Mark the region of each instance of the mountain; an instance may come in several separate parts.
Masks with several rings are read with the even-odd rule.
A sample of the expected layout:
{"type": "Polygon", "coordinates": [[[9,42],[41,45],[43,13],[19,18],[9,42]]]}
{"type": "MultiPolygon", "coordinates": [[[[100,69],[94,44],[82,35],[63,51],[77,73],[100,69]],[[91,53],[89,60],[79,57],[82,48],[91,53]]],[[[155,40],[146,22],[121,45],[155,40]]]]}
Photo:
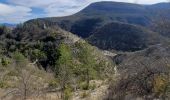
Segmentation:
{"type": "Polygon", "coordinates": [[[17,27],[13,29],[4,26],[0,26],[0,74],[2,78],[0,80],[0,97],[2,99],[10,98],[19,99],[44,99],[44,94],[46,94],[45,99],[53,97],[57,100],[60,99],[88,99],[101,100],[99,99],[108,100],[135,100],[139,99],[144,100],[162,100],[169,99],[170,82],[169,75],[170,71],[169,67],[170,63],[169,28],[168,19],[169,21],[169,8],[167,3],[163,3],[152,5],[142,5],[118,2],[98,2],[90,5],[81,11],[73,15],[65,17],[42,18],[30,20],[22,24],[17,25],[17,27]],[[94,94],[98,98],[94,99],[94,94]]]}
{"type": "Polygon", "coordinates": [[[38,19],[36,20],[43,20],[48,22],[57,24],[62,28],[72,32],[73,33],[78,34],[83,37],[88,37],[86,36],[82,36],[85,34],[90,34],[91,30],[95,29],[95,28],[104,24],[112,21],[116,21],[128,23],[133,24],[144,26],[150,26],[155,20],[160,19],[160,15],[165,17],[169,17],[167,18],[170,19],[170,15],[168,12],[170,8],[168,5],[170,4],[168,3],[163,3],[152,5],[141,5],[128,3],[116,2],[96,2],[98,3],[93,3],[88,6],[81,11],[73,15],[65,17],[58,17],[38,19]],[[85,29],[86,27],[91,29],[87,30],[89,29],[86,30],[87,32],[81,34],[81,31],[79,31],[79,28],[81,28],[85,29]],[[85,23],[90,23],[91,26],[88,26],[90,25],[85,23]],[[96,24],[95,26],[92,24],[96,24]]]}
{"type": "Polygon", "coordinates": [[[151,10],[151,8],[157,10],[162,10],[160,9],[165,10],[170,10],[169,6],[170,4],[170,3],[157,3],[159,4],[155,4],[148,6],[151,10]]]}
{"type": "Polygon", "coordinates": [[[16,26],[16,24],[4,23],[0,23],[0,25],[5,26],[11,28],[15,28],[16,26]]]}
{"type": "Polygon", "coordinates": [[[134,51],[141,50],[147,48],[151,45],[158,44],[158,43],[162,43],[167,40],[158,34],[158,33],[150,31],[144,28],[139,26],[133,25],[118,22],[115,22],[107,24],[93,32],[93,33],[87,40],[92,44],[102,49],[106,50],[110,50],[127,51],[134,51]]]}
{"type": "MultiPolygon", "coordinates": [[[[46,25],[50,27],[57,26],[61,27],[63,29],[73,33],[85,39],[90,40],[89,42],[101,48],[98,44],[92,42],[97,42],[95,41],[91,41],[93,40],[91,37],[95,38],[96,34],[93,34],[101,30],[101,28],[105,26],[110,23],[118,22],[125,23],[130,25],[134,25],[141,26],[139,27],[135,27],[140,29],[141,30],[147,28],[147,30],[153,31],[155,31],[150,33],[152,33],[156,32],[165,37],[169,37],[169,36],[168,32],[161,27],[160,27],[159,23],[161,23],[164,18],[168,20],[163,22],[168,22],[169,19],[170,21],[170,14],[168,13],[170,9],[169,4],[170,3],[163,3],[151,5],[143,5],[127,3],[117,2],[110,2],[106,1],[104,2],[99,2],[93,3],[88,6],[81,11],[73,15],[64,17],[59,17],[45,18],[35,19],[25,22],[28,23],[37,23],[43,25],[41,26],[46,25]],[[140,27],[146,27],[144,28],[140,28],[140,27]]],[[[104,36],[110,38],[110,34],[106,33],[105,32],[104,27],[102,33],[106,35],[104,36]]],[[[113,28],[115,29],[109,32],[111,33],[112,31],[115,35],[114,31],[119,31],[120,29],[113,28]]],[[[134,38],[132,38],[128,41],[125,41],[131,43],[134,38]]],[[[123,45],[124,43],[120,40],[121,41],[116,41],[123,45]]],[[[116,45],[110,45],[111,46],[107,48],[112,48],[116,45]]],[[[142,48],[141,45],[138,47],[133,47],[136,48],[142,48]]],[[[105,49],[107,47],[103,47],[102,49],[105,49]]],[[[122,50],[119,48],[117,48],[117,50],[122,50]]],[[[147,36],[151,36],[149,35],[144,35],[147,36]]],[[[123,25],[125,24],[121,24],[119,25],[123,25]]],[[[121,29],[123,32],[123,28],[121,29]]],[[[155,37],[158,36],[157,34],[155,37]]],[[[130,32],[129,35],[130,37],[130,32]]]]}

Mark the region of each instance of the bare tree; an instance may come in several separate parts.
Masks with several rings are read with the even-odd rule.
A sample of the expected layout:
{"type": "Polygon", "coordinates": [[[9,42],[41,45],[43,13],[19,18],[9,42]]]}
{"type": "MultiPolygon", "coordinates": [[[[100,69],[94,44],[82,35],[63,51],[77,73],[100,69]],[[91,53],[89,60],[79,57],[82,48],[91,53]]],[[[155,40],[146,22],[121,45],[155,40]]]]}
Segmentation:
{"type": "Polygon", "coordinates": [[[141,97],[145,99],[164,98],[164,100],[168,98],[168,97],[166,96],[170,94],[167,94],[169,89],[169,73],[170,73],[167,66],[165,66],[170,64],[170,62],[169,58],[163,58],[160,60],[161,59],[157,59],[153,61],[150,58],[150,61],[146,59],[144,60],[134,60],[133,63],[134,69],[133,69],[129,67],[133,65],[128,66],[123,64],[122,66],[127,66],[127,69],[122,70],[120,74],[118,79],[113,83],[110,86],[108,97],[109,100],[125,99],[128,96],[126,95],[131,95],[132,98],[128,98],[130,99],[134,98],[133,99],[137,96],[141,97]],[[159,83],[160,82],[162,83],[159,83]]]}

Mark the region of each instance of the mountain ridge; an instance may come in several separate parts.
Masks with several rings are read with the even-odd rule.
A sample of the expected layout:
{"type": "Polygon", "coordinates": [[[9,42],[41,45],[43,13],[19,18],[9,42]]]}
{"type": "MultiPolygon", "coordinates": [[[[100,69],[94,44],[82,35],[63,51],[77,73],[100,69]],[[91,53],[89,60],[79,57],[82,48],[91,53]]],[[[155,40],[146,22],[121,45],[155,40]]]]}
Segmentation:
{"type": "MultiPolygon", "coordinates": [[[[50,27],[56,26],[60,27],[65,30],[77,35],[85,39],[89,40],[88,38],[94,34],[97,30],[106,25],[115,22],[121,23],[125,23],[131,25],[135,25],[146,28],[148,30],[158,33],[166,38],[168,34],[157,32],[158,27],[156,29],[153,25],[157,24],[158,21],[161,21],[161,16],[163,16],[167,18],[167,20],[170,20],[170,14],[166,13],[170,8],[162,6],[163,5],[167,5],[170,3],[162,3],[150,5],[144,5],[128,3],[118,2],[106,1],[102,1],[104,2],[99,2],[93,3],[88,6],[79,12],[70,16],[62,17],[42,18],[38,19],[34,19],[26,22],[26,24],[28,23],[37,24],[37,23],[41,26],[46,25],[50,27]],[[165,12],[162,12],[163,9],[166,9],[165,12]],[[158,9],[153,9],[156,7],[158,9]]],[[[92,41],[88,41],[91,42],[92,44],[92,41]]],[[[109,37],[109,36],[110,35],[106,36],[109,37]]]]}

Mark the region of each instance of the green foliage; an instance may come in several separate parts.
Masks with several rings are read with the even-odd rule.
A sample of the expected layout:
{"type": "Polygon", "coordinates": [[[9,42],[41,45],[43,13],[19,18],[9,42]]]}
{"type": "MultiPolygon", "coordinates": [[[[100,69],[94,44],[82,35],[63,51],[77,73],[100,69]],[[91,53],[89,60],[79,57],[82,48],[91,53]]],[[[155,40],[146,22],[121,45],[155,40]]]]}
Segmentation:
{"type": "Polygon", "coordinates": [[[23,61],[25,59],[24,55],[19,52],[14,52],[13,55],[13,59],[14,59],[18,62],[23,61]]]}
{"type": "Polygon", "coordinates": [[[84,79],[85,81],[86,79],[87,85],[87,89],[89,86],[89,81],[94,78],[96,77],[96,73],[97,73],[95,69],[96,65],[95,56],[92,54],[93,50],[89,45],[90,44],[79,42],[81,43],[77,44],[77,46],[79,49],[78,55],[79,59],[80,63],[81,61],[81,67],[82,65],[81,69],[84,79]]]}
{"type": "Polygon", "coordinates": [[[92,83],[94,84],[89,84],[89,87],[87,83],[88,82],[82,82],[79,84],[79,88],[82,90],[90,90],[88,89],[93,90],[96,88],[96,84],[92,83]]]}
{"type": "Polygon", "coordinates": [[[6,82],[2,81],[0,81],[0,88],[8,88],[9,86],[6,82]]]}
{"type": "Polygon", "coordinates": [[[58,60],[56,61],[57,65],[55,68],[55,71],[60,84],[60,86],[64,95],[63,98],[64,96],[64,100],[69,100],[70,96],[71,96],[70,91],[67,86],[69,86],[70,82],[72,79],[72,55],[71,50],[69,46],[65,44],[60,44],[59,49],[58,47],[58,51],[60,55],[58,60]]]}
{"type": "Polygon", "coordinates": [[[80,98],[85,98],[89,96],[90,95],[89,92],[85,91],[83,92],[82,92],[80,96],[82,97],[80,98]]]}
{"type": "Polygon", "coordinates": [[[85,82],[83,82],[79,84],[80,89],[83,90],[88,90],[88,84],[85,82]]]}
{"type": "MultiPolygon", "coordinates": [[[[45,21],[34,20],[33,22],[29,21],[23,24],[18,25],[16,29],[15,29],[10,33],[14,35],[12,36],[8,36],[10,40],[3,41],[3,43],[2,44],[0,40],[0,46],[4,47],[3,53],[10,57],[12,57],[12,61],[11,62],[14,67],[16,71],[11,71],[7,72],[7,76],[11,78],[20,77],[20,73],[28,67],[31,68],[28,64],[27,60],[35,61],[39,60],[37,64],[39,68],[43,67],[45,70],[54,72],[56,76],[56,79],[49,82],[49,79],[47,82],[49,85],[49,87],[57,88],[57,87],[61,88],[62,92],[64,95],[65,100],[66,100],[70,99],[72,90],[71,88],[76,87],[78,82],[83,82],[82,86],[80,86],[84,89],[89,89],[89,82],[91,79],[95,79],[97,76],[98,72],[96,64],[97,60],[96,59],[96,55],[93,55],[94,49],[88,43],[80,42],[76,42],[77,44],[71,42],[70,44],[64,44],[64,42],[70,37],[67,37],[67,32],[63,34],[63,30],[61,30],[55,27],[50,28],[49,29],[50,25],[45,23],[45,21]],[[45,25],[46,27],[43,26],[45,25]]],[[[92,23],[96,25],[100,19],[87,19],[88,21],[92,21],[92,23]]],[[[2,60],[4,60],[3,65],[6,65],[7,63],[5,59],[2,60]]],[[[21,76],[24,76],[28,70],[25,72],[23,72],[21,76]]],[[[89,26],[88,33],[89,29],[95,28],[93,26],[89,26]]],[[[39,76],[36,71],[35,76],[39,76]]],[[[80,41],[82,41],[81,38],[80,41]]]]}
{"type": "Polygon", "coordinates": [[[65,44],[60,44],[59,48],[58,49],[60,56],[57,62],[57,64],[61,65],[66,64],[71,64],[72,59],[72,55],[71,50],[69,46],[65,44]]]}
{"type": "Polygon", "coordinates": [[[64,91],[64,100],[70,100],[70,98],[71,98],[73,94],[72,93],[72,89],[70,87],[66,87],[64,91]]]}
{"type": "Polygon", "coordinates": [[[42,60],[47,59],[46,54],[40,50],[38,49],[34,49],[32,52],[32,56],[31,54],[32,58],[32,59],[37,60],[35,59],[42,60]]]}
{"type": "Polygon", "coordinates": [[[2,66],[6,66],[5,67],[9,65],[10,61],[6,58],[2,58],[1,61],[2,66]]]}
{"type": "Polygon", "coordinates": [[[89,88],[92,90],[94,90],[96,88],[96,84],[90,84],[89,88]]]}
{"type": "Polygon", "coordinates": [[[57,65],[55,69],[56,69],[56,74],[60,73],[59,74],[59,75],[64,73],[61,72],[66,71],[64,74],[66,74],[70,73],[71,75],[70,71],[71,73],[72,61],[72,55],[71,50],[69,46],[64,44],[60,44],[59,49],[58,47],[59,59],[56,61],[57,65]]]}
{"type": "Polygon", "coordinates": [[[44,62],[48,65],[44,65],[46,66],[49,65],[53,67],[57,65],[57,61],[59,58],[59,52],[57,46],[56,47],[55,43],[49,42],[47,43],[45,43],[42,49],[42,51],[46,54],[47,58],[48,59],[44,62]]]}
{"type": "Polygon", "coordinates": [[[49,87],[55,88],[56,87],[60,84],[59,83],[57,80],[51,80],[49,83],[49,87]]]}
{"type": "Polygon", "coordinates": [[[16,51],[16,52],[13,53],[13,58],[15,62],[17,67],[21,67],[21,68],[25,66],[26,66],[27,61],[26,60],[26,59],[22,53],[16,51]]]}

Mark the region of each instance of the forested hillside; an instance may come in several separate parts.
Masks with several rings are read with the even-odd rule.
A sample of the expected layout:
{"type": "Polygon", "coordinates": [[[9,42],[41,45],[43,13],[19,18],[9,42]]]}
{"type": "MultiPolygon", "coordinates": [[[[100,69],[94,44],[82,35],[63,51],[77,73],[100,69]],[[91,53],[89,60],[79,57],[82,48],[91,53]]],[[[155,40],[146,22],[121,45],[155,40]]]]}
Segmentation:
{"type": "MultiPolygon", "coordinates": [[[[156,32],[164,37],[169,37],[169,34],[167,34],[168,29],[170,24],[166,23],[170,21],[169,12],[170,8],[167,3],[163,3],[152,5],[141,5],[128,3],[116,2],[96,2],[98,3],[93,3],[91,4],[81,11],[75,14],[70,16],[62,17],[56,18],[58,17],[36,19],[28,21],[27,23],[38,23],[43,25],[44,23],[51,26],[59,26],[63,29],[71,32],[85,39],[90,40],[89,37],[97,35],[95,33],[99,32],[102,29],[100,28],[105,26],[108,24],[117,22],[120,23],[125,23],[131,25],[140,26],[139,29],[144,31],[147,30],[151,31],[148,33],[152,33],[156,32]],[[144,27],[145,28],[140,28],[140,27],[144,27]],[[164,28],[162,27],[166,27],[166,29],[164,28]]],[[[124,47],[124,49],[120,48],[118,48],[119,46],[116,48],[106,44],[107,48],[103,47],[102,49],[116,49],[121,51],[122,50],[128,50],[130,49],[124,47]]],[[[123,28],[121,29],[122,33],[127,34],[131,32],[131,29],[127,30],[123,28]]],[[[103,30],[102,34],[105,34],[106,38],[111,36],[104,31],[106,31],[110,30],[111,33],[113,29],[107,29],[109,30],[103,30]]],[[[100,48],[102,47],[97,44],[92,42],[97,42],[97,41],[92,41],[92,39],[91,38],[91,43],[96,44],[94,45],[100,48]]],[[[118,35],[120,30],[119,28],[115,29],[114,30],[118,31],[118,35]]],[[[120,43],[118,44],[124,44],[124,42],[119,41],[120,43]]],[[[132,40],[135,40],[135,37],[131,37],[132,40]]],[[[101,37],[100,37],[98,34],[98,38],[103,38],[101,37]]],[[[142,49],[144,47],[138,47],[142,49]]],[[[103,41],[99,41],[98,42],[102,42],[103,41]]],[[[132,31],[134,31],[133,28],[132,31]]],[[[131,41],[126,41],[129,42],[131,41]]],[[[135,49],[138,50],[140,49],[135,49]]]]}
{"type": "Polygon", "coordinates": [[[100,28],[94,31],[92,35],[87,39],[90,43],[102,49],[106,50],[110,50],[127,51],[134,51],[141,50],[147,48],[152,45],[166,42],[166,38],[162,37],[162,36],[155,32],[150,31],[145,28],[139,26],[122,23],[116,22],[111,23],[107,24],[100,28]]]}
{"type": "Polygon", "coordinates": [[[2,95],[2,98],[16,98],[24,99],[36,96],[39,91],[43,93],[38,95],[41,97],[44,93],[49,93],[46,91],[51,91],[56,89],[60,89],[59,90],[63,99],[68,99],[72,97],[73,92],[77,90],[77,89],[88,90],[92,88],[90,81],[95,79],[99,80],[103,80],[110,77],[109,75],[114,73],[113,69],[114,65],[110,58],[106,57],[100,50],[94,47],[89,44],[84,40],[70,33],[63,30],[58,27],[53,27],[53,28],[46,26],[42,27],[36,24],[20,24],[13,30],[8,29],[4,26],[0,28],[1,36],[0,34],[1,40],[1,63],[0,65],[2,70],[4,70],[1,81],[0,86],[3,89],[7,89],[6,94],[2,95]],[[29,86],[27,91],[27,87],[22,87],[24,84],[29,86]],[[25,94],[19,93],[23,91],[28,92],[25,94]],[[8,91],[12,91],[11,92],[8,97],[8,91]],[[38,80],[34,82],[36,83],[32,83],[33,80],[38,80]],[[17,90],[17,88],[21,88],[21,90],[17,90]],[[41,90],[36,90],[39,88],[41,90]],[[28,84],[27,81],[27,77],[28,79],[28,84]],[[41,84],[37,83],[40,82],[41,84]]]}
{"type": "Polygon", "coordinates": [[[0,99],[5,100],[170,100],[170,39],[170,8],[169,3],[162,3],[150,5],[130,4],[132,3],[114,2],[104,1],[91,4],[79,12],[70,16],[60,17],[54,17],[33,19],[17,25],[15,28],[6,27],[5,25],[0,25],[0,99]]]}

